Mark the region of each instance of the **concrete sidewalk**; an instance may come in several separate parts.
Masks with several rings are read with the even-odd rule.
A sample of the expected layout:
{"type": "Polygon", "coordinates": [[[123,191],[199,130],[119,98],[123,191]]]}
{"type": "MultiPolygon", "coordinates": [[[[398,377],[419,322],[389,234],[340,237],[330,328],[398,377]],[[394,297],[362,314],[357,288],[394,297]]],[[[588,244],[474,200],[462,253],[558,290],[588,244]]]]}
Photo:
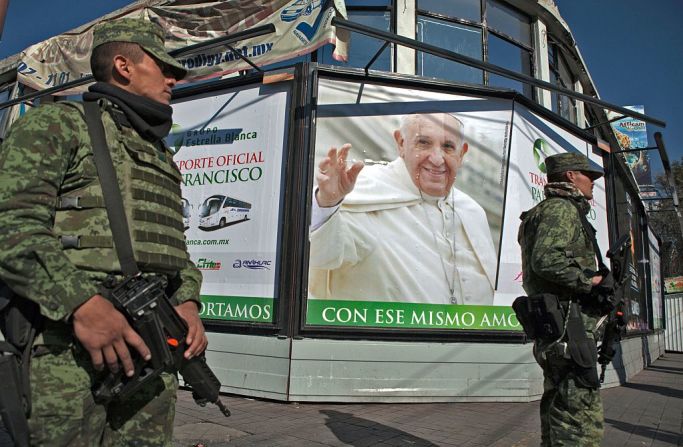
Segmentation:
{"type": "MultiPolygon", "coordinates": [[[[540,443],[539,402],[522,403],[379,404],[308,404],[282,403],[231,396],[223,396],[233,415],[225,419],[215,406],[200,407],[194,404],[189,392],[181,390],[176,409],[174,446],[191,446],[201,443],[207,447],[232,446],[437,446],[489,447],[536,446],[540,443]]],[[[605,438],[602,446],[615,447],[656,446],[683,446],[683,354],[667,353],[622,386],[602,391],[605,414],[605,438]]]]}

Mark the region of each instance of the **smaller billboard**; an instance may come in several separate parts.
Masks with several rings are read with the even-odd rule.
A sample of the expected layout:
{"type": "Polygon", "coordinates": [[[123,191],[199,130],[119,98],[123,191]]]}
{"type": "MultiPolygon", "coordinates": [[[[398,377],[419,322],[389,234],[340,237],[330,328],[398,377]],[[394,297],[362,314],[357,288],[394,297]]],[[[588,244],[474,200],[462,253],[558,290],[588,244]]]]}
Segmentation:
{"type": "Polygon", "coordinates": [[[661,260],[659,246],[659,242],[652,229],[648,228],[649,252],[650,280],[650,288],[652,311],[652,329],[659,329],[663,328],[663,292],[662,287],[661,260]]]}
{"type": "MultiPolygon", "coordinates": [[[[648,147],[648,139],[646,125],[644,121],[629,117],[625,117],[611,123],[611,125],[621,149],[626,150],[644,148],[648,147]]],[[[627,152],[623,154],[626,163],[631,170],[638,185],[652,185],[652,180],[648,152],[643,150],[641,151],[627,152]]],[[[644,108],[641,104],[634,106],[624,107],[639,113],[644,113],[644,108]]],[[[620,116],[615,112],[608,112],[608,118],[612,119],[620,116]]]]}
{"type": "Polygon", "coordinates": [[[679,293],[683,293],[683,276],[676,276],[674,277],[666,277],[664,281],[665,287],[665,292],[668,294],[679,293]]]}
{"type": "Polygon", "coordinates": [[[191,258],[203,275],[200,315],[203,319],[260,323],[272,323],[275,317],[274,304],[276,289],[278,258],[278,222],[280,214],[280,192],[282,161],[285,146],[289,96],[289,84],[275,84],[231,88],[215,93],[207,93],[174,102],[173,127],[167,141],[174,154],[174,160],[182,175],[183,213],[186,241],[191,258]]]}

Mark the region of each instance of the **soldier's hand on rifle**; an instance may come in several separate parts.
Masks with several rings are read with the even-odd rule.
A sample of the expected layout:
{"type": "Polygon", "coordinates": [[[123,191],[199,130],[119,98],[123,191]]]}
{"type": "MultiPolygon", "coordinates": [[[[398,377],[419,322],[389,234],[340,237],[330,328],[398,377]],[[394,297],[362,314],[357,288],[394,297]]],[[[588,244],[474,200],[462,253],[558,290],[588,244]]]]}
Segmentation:
{"type": "Polygon", "coordinates": [[[197,303],[193,301],[187,301],[175,307],[175,309],[188,326],[188,333],[186,340],[188,347],[183,356],[189,360],[194,356],[202,353],[208,345],[208,339],[206,336],[203,324],[199,316],[199,311],[197,303]]]}
{"type": "Polygon", "coordinates": [[[89,353],[95,369],[103,370],[105,362],[111,373],[119,372],[119,360],[127,376],[131,377],[134,373],[134,365],[127,345],[131,345],[146,360],[151,359],[151,352],[140,336],[135,332],[126,319],[108,300],[100,295],[94,295],[74,311],[72,319],[75,336],[89,353]]]}
{"type": "Polygon", "coordinates": [[[346,195],[353,190],[358,175],[364,166],[363,162],[358,161],[353,163],[347,170],[347,159],[348,153],[351,148],[351,144],[345,144],[338,150],[334,147],[329,150],[327,156],[319,164],[316,179],[318,183],[318,189],[316,193],[316,198],[317,202],[320,207],[331,207],[336,205],[343,200],[346,195]]]}
{"type": "Polygon", "coordinates": [[[596,286],[600,284],[602,282],[603,278],[603,276],[597,275],[599,276],[594,276],[591,278],[591,282],[592,286],[596,286]]]}

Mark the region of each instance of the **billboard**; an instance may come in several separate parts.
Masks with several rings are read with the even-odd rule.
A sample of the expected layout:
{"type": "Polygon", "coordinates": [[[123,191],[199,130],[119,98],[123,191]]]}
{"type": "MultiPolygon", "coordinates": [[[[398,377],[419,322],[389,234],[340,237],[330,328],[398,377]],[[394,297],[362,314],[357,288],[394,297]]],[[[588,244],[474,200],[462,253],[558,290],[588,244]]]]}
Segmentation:
{"type": "Polygon", "coordinates": [[[649,248],[650,283],[652,314],[652,329],[661,329],[664,327],[663,310],[664,302],[663,297],[661,260],[659,246],[659,242],[652,229],[648,227],[647,230],[648,234],[649,248]]]}
{"type": "MultiPolygon", "coordinates": [[[[542,160],[553,152],[577,151],[601,162],[586,142],[509,100],[469,96],[407,88],[323,79],[319,80],[315,128],[315,166],[312,179],[309,266],[305,322],[310,327],[323,327],[511,331],[522,330],[510,306],[513,300],[524,293],[521,284],[521,254],[517,239],[520,213],[542,200],[546,179],[542,160]],[[354,186],[347,192],[348,179],[337,177],[359,172],[354,186]],[[330,184],[340,186],[338,205],[334,203],[335,189],[330,184]]],[[[590,218],[596,227],[603,251],[608,248],[604,181],[597,183],[590,218]]]]}
{"type": "MultiPolygon", "coordinates": [[[[509,177],[506,198],[504,227],[509,230],[504,240],[501,252],[498,291],[498,302],[510,304],[518,296],[525,294],[522,285],[522,267],[516,230],[519,226],[521,213],[533,207],[544,199],[544,188],[547,183],[547,174],[544,161],[547,156],[567,152],[576,152],[588,157],[591,162],[602,167],[603,161],[599,151],[580,138],[549,121],[528,109],[516,104],[515,109],[510,147],[509,177]]],[[[594,182],[593,198],[590,202],[591,208],[586,217],[596,230],[596,237],[604,259],[609,246],[607,215],[607,198],[604,177],[594,182]]]]}
{"type": "Polygon", "coordinates": [[[173,105],[173,129],[166,141],[175,153],[174,159],[182,175],[183,208],[186,242],[192,259],[203,274],[201,317],[205,319],[272,323],[274,316],[273,305],[278,266],[278,252],[282,161],[288,120],[289,87],[286,83],[234,88],[177,101],[173,105]]]}
{"type": "MultiPolygon", "coordinates": [[[[247,2],[241,0],[225,0],[221,2],[185,2],[181,4],[148,6],[143,3],[131,5],[109,20],[124,18],[143,18],[159,24],[165,30],[166,50],[176,50],[242,32],[258,26],[271,25],[276,28],[274,33],[240,41],[233,44],[235,53],[224,46],[215,46],[179,59],[180,64],[189,70],[188,77],[184,81],[206,79],[253,68],[239,56],[248,57],[256,66],[263,66],[291,59],[311,52],[326,44],[334,45],[333,56],[335,60],[346,61],[350,37],[348,32],[331,26],[331,20],[336,16],[346,17],[344,2],[340,0],[253,0],[247,2]]],[[[89,60],[92,49],[94,22],[38,43],[24,50],[17,69],[19,82],[36,90],[51,88],[91,75],[89,60]]],[[[69,95],[84,92],[87,86],[80,86],[55,93],[59,95],[69,95]]]]}
{"type": "MultiPolygon", "coordinates": [[[[645,122],[634,118],[626,117],[611,123],[611,127],[622,150],[644,148],[648,147],[648,136],[645,122]]],[[[631,170],[638,185],[652,185],[652,181],[649,157],[647,151],[641,151],[627,152],[623,154],[624,160],[631,170]]],[[[641,104],[636,106],[626,106],[625,108],[644,114],[644,108],[641,104]]],[[[616,112],[608,111],[608,118],[613,119],[619,116],[616,112]]]]}
{"type": "Polygon", "coordinates": [[[673,277],[665,277],[665,290],[667,294],[683,293],[683,276],[677,276],[673,277]]]}
{"type": "Polygon", "coordinates": [[[623,290],[624,305],[627,331],[639,331],[648,330],[648,313],[647,290],[649,289],[646,265],[648,258],[646,254],[647,246],[647,241],[641,217],[641,202],[637,194],[633,193],[625,179],[615,175],[615,188],[616,206],[620,206],[623,212],[618,213],[616,217],[617,221],[618,235],[629,234],[631,243],[627,259],[625,283],[623,290]]]}

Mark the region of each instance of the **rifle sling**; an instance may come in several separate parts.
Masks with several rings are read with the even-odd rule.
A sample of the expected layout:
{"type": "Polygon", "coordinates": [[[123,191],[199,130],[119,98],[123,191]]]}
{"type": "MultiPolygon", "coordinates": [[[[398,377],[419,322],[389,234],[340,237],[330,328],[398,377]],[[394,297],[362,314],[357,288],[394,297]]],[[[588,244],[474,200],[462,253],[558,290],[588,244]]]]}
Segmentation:
{"type": "Polygon", "coordinates": [[[596,238],[596,231],[594,227],[589,223],[585,215],[577,204],[573,200],[569,200],[576,208],[578,212],[580,220],[586,234],[590,240],[594,248],[595,253],[598,263],[598,268],[600,269],[609,270],[609,268],[605,265],[602,257],[600,248],[596,238]]]}
{"type": "Polygon", "coordinates": [[[84,101],[85,119],[92,145],[94,160],[102,189],[105,206],[109,220],[115,247],[122,271],[126,277],[136,276],[140,271],[136,263],[122,196],[114,166],[106,139],[104,127],[102,123],[99,103],[95,101],[84,101]]]}

